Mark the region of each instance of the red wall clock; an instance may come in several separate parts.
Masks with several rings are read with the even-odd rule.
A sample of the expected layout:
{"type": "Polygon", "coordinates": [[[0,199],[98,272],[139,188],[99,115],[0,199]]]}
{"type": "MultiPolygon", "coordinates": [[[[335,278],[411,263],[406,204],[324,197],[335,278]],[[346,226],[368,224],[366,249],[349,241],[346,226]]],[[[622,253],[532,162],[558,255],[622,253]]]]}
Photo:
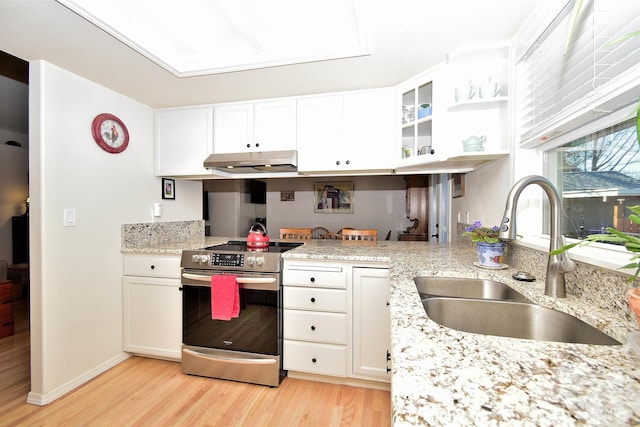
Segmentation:
{"type": "Polygon", "coordinates": [[[92,131],[93,137],[97,144],[104,150],[110,153],[118,153],[122,152],[127,148],[129,141],[129,134],[126,126],[119,118],[112,114],[104,113],[96,116],[92,123],[92,131]]]}

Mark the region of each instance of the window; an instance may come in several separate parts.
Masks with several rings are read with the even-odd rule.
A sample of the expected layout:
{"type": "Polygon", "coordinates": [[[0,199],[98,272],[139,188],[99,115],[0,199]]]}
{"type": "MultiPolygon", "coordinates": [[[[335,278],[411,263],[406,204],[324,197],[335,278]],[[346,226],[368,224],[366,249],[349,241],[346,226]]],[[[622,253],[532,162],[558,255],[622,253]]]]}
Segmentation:
{"type": "Polygon", "coordinates": [[[566,6],[520,57],[516,66],[519,132],[521,146],[527,148],[536,147],[613,111],[637,102],[640,77],[640,36],[624,37],[640,29],[640,2],[636,0],[586,0],[581,3],[575,26],[571,26],[575,1],[569,1],[566,6]]]}
{"type": "Polygon", "coordinates": [[[640,205],[640,145],[638,141],[635,118],[634,118],[573,140],[545,153],[547,169],[545,174],[555,183],[561,195],[565,214],[563,226],[563,233],[566,237],[580,239],[587,235],[601,233],[607,227],[613,227],[628,233],[640,233],[639,226],[628,220],[629,212],[626,206],[640,205]]]}

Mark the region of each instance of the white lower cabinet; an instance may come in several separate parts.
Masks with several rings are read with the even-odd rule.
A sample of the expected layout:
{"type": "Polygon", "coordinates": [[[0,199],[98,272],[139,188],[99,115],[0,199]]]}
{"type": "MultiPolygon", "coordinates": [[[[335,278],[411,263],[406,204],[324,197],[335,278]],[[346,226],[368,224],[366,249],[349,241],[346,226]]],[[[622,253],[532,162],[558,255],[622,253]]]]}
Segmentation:
{"type": "Polygon", "coordinates": [[[173,359],[180,359],[181,355],[182,329],[182,307],[180,271],[180,259],[178,255],[173,256],[124,255],[123,295],[124,327],[124,350],[140,355],[154,357],[173,359]]]}
{"type": "Polygon", "coordinates": [[[387,360],[390,338],[388,298],[389,292],[388,268],[377,266],[373,268],[346,263],[285,260],[283,285],[284,321],[284,369],[303,373],[388,382],[387,360]]]}
{"type": "Polygon", "coordinates": [[[389,381],[390,377],[388,355],[390,345],[389,290],[390,286],[388,269],[378,268],[353,268],[353,308],[352,312],[353,328],[352,369],[354,376],[373,377],[389,381]]]}

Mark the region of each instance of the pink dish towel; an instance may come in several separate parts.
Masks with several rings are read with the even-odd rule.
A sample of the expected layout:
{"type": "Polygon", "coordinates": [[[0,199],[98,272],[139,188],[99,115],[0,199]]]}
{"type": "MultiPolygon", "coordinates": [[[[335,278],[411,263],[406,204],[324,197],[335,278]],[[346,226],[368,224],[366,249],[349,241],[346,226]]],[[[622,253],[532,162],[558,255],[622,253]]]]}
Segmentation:
{"type": "Polygon", "coordinates": [[[223,275],[213,275],[211,279],[211,307],[212,319],[217,320],[230,320],[239,316],[239,287],[237,281],[237,276],[223,275]]]}

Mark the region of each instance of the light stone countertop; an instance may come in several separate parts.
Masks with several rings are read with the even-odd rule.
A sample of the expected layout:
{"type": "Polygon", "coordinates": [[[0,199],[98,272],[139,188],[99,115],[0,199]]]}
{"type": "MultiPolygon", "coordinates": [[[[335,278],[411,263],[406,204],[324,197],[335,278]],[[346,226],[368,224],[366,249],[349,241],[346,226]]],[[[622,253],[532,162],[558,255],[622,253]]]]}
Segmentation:
{"type": "MultiPolygon", "coordinates": [[[[389,264],[391,280],[390,314],[391,318],[391,389],[393,425],[473,426],[482,425],[564,426],[583,425],[622,426],[640,424],[640,355],[628,344],[617,346],[602,346],[545,342],[488,336],[461,332],[441,326],[427,318],[412,278],[421,275],[489,278],[505,283],[540,305],[569,313],[599,328],[623,343],[630,328],[628,321],[607,311],[593,307],[570,295],[564,300],[544,296],[544,284],[541,280],[531,283],[519,282],[511,278],[516,269],[486,270],[474,266],[475,252],[471,245],[383,241],[370,244],[355,244],[339,241],[313,240],[305,245],[283,254],[282,258],[354,262],[380,262],[389,264]]],[[[179,254],[182,249],[194,249],[226,242],[228,238],[207,237],[180,242],[155,245],[123,245],[122,253],[152,253],[179,254]]]]}
{"type": "Polygon", "coordinates": [[[544,296],[544,282],[539,280],[532,283],[519,282],[511,278],[516,269],[486,270],[472,265],[477,259],[474,249],[470,245],[380,241],[374,246],[348,246],[339,241],[329,243],[320,241],[285,253],[283,258],[348,261],[385,261],[390,265],[391,285],[390,313],[391,317],[392,421],[394,426],[422,425],[443,426],[486,426],[497,425],[552,426],[591,425],[613,426],[636,425],[640,422],[640,355],[628,344],[620,346],[603,346],[557,343],[488,336],[461,332],[440,326],[427,317],[413,282],[414,276],[423,275],[488,278],[505,283],[540,305],[567,312],[603,330],[623,343],[629,328],[627,320],[614,317],[608,312],[591,307],[570,296],[563,300],[544,296]]]}

